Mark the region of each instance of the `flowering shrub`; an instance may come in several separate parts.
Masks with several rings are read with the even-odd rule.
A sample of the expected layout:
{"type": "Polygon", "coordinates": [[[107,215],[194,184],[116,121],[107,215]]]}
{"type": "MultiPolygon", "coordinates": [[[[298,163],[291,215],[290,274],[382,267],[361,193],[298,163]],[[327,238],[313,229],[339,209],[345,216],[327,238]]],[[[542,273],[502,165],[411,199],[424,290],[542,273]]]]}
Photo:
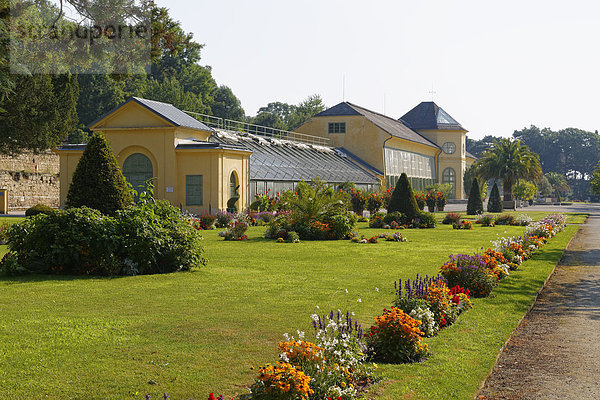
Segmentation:
{"type": "Polygon", "coordinates": [[[206,230],[213,229],[217,217],[215,215],[207,214],[201,214],[197,217],[192,217],[188,219],[188,220],[192,227],[199,230],[206,230]]]}
{"type": "Polygon", "coordinates": [[[368,211],[372,214],[376,213],[382,207],[383,203],[383,195],[380,193],[369,193],[367,197],[366,198],[366,207],[368,211]]]}
{"type": "Polygon", "coordinates": [[[216,220],[215,225],[218,227],[223,228],[228,227],[229,223],[234,219],[235,215],[232,213],[225,211],[219,211],[216,215],[216,220]]]}
{"type": "Polygon", "coordinates": [[[420,210],[423,211],[426,203],[425,193],[423,192],[415,192],[415,199],[420,210]]]}
{"type": "Polygon", "coordinates": [[[462,217],[460,213],[454,213],[450,212],[446,214],[442,222],[442,224],[454,224],[460,222],[461,218],[462,217]]]}
{"type": "Polygon", "coordinates": [[[387,241],[404,242],[408,240],[400,233],[396,232],[390,234],[386,232],[378,235],[378,237],[386,240],[387,241]]]}
{"type": "Polygon", "coordinates": [[[268,400],[272,399],[283,400],[301,399],[308,400],[309,396],[315,392],[310,387],[311,378],[302,371],[290,363],[278,362],[274,365],[268,364],[264,367],[259,367],[257,381],[251,386],[249,399],[261,399],[268,400]]]}
{"type": "Polygon", "coordinates": [[[271,189],[267,189],[267,192],[264,194],[256,194],[255,199],[250,205],[249,209],[253,211],[266,212],[264,211],[274,212],[285,208],[284,202],[282,199],[286,197],[289,194],[294,192],[290,191],[285,191],[281,193],[277,192],[274,196],[271,192],[271,189]]]}
{"type": "Polygon", "coordinates": [[[8,238],[7,233],[9,228],[11,224],[5,223],[7,222],[2,222],[0,225],[0,244],[4,245],[5,244],[7,243],[8,238]]]}
{"type": "Polygon", "coordinates": [[[372,236],[372,237],[368,239],[368,243],[378,243],[378,236],[372,236]]]}
{"type": "Polygon", "coordinates": [[[431,337],[435,335],[439,331],[439,326],[435,319],[434,313],[427,307],[417,306],[411,310],[409,314],[413,318],[422,322],[420,329],[424,332],[424,336],[431,337]]]}
{"type": "Polygon", "coordinates": [[[487,266],[481,255],[477,254],[471,256],[463,254],[457,255],[450,255],[450,260],[441,266],[440,272],[447,281],[450,287],[458,285],[469,290],[472,296],[477,297],[487,297],[491,292],[497,283],[497,276],[490,271],[487,266]]]}
{"type": "Polygon", "coordinates": [[[463,220],[464,221],[459,221],[455,223],[453,223],[453,229],[458,229],[469,230],[473,229],[471,221],[463,220]]]}
{"type": "Polygon", "coordinates": [[[247,240],[245,233],[248,228],[248,223],[244,221],[235,219],[230,222],[225,232],[224,239],[228,241],[236,240],[240,241],[243,240],[247,240]]]}
{"type": "Polygon", "coordinates": [[[385,214],[381,213],[377,213],[373,215],[372,215],[369,222],[369,227],[372,228],[382,228],[385,224],[383,219],[385,214]]]}
{"type": "Polygon", "coordinates": [[[515,219],[515,223],[521,226],[527,226],[533,222],[533,219],[529,216],[525,214],[521,214],[515,219]]]}
{"type": "Polygon", "coordinates": [[[493,216],[488,214],[484,215],[480,215],[476,217],[476,224],[480,224],[484,227],[494,227],[495,225],[495,220],[493,216]]]}
{"type": "Polygon", "coordinates": [[[443,211],[447,201],[446,195],[442,192],[437,192],[436,205],[437,206],[439,211],[443,211]]]}
{"type": "Polygon", "coordinates": [[[315,343],[323,349],[325,362],[314,378],[315,382],[311,386],[315,391],[314,399],[320,399],[326,396],[334,398],[351,399],[356,398],[357,388],[362,387],[373,381],[374,366],[366,362],[366,355],[367,348],[363,341],[363,333],[362,328],[357,322],[352,320],[351,313],[338,311],[331,312],[327,315],[321,316],[314,314],[311,317],[315,331],[315,343]],[[324,392],[323,396],[317,395],[324,392]]]}
{"type": "Polygon", "coordinates": [[[309,183],[301,182],[296,186],[296,192],[286,194],[283,201],[288,212],[281,213],[270,222],[265,237],[275,239],[281,236],[281,231],[296,231],[302,240],[335,240],[345,238],[356,224],[356,215],[347,211],[347,204],[343,192],[336,192],[321,181],[316,180],[309,183]]]}
{"type": "Polygon", "coordinates": [[[514,217],[512,215],[508,214],[504,214],[504,215],[497,216],[495,219],[495,224],[498,225],[514,225],[515,221],[514,217]]]}
{"type": "Polygon", "coordinates": [[[382,315],[375,318],[375,325],[371,327],[369,331],[365,336],[370,349],[370,354],[373,359],[388,362],[397,362],[402,363],[419,361],[427,355],[428,349],[427,345],[422,340],[424,333],[420,328],[422,322],[410,316],[400,309],[393,306],[389,309],[384,309],[382,315]]]}
{"type": "Polygon", "coordinates": [[[362,212],[365,208],[366,203],[367,199],[363,193],[359,190],[351,189],[350,194],[350,200],[351,206],[353,211],[358,214],[362,214],[362,212]]]}
{"type": "Polygon", "coordinates": [[[437,201],[438,196],[441,196],[441,192],[430,191],[426,193],[425,197],[425,201],[428,208],[430,212],[434,212],[437,201]]]}
{"type": "Polygon", "coordinates": [[[258,223],[266,224],[270,222],[277,214],[269,211],[263,211],[254,215],[254,217],[258,223]]]}

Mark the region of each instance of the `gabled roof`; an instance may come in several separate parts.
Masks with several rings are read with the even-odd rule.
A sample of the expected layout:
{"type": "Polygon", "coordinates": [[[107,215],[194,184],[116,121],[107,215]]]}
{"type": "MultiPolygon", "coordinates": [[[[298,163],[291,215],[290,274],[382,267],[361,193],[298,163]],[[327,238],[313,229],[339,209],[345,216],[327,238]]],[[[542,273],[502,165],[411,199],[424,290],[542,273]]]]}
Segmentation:
{"type": "Polygon", "coordinates": [[[403,122],[348,102],[342,102],[314,116],[314,117],[331,116],[340,116],[361,115],[374,124],[392,136],[433,147],[439,149],[437,145],[413,130],[403,122]]]}
{"type": "Polygon", "coordinates": [[[421,102],[421,103],[408,112],[399,119],[415,130],[423,129],[446,130],[462,130],[467,131],[460,124],[445,111],[443,109],[433,102],[421,102]]]}
{"type": "Polygon", "coordinates": [[[125,105],[131,102],[134,102],[142,106],[156,114],[175,126],[180,127],[184,127],[208,131],[212,131],[211,128],[182,111],[171,104],[167,103],[150,100],[137,97],[132,97],[114,108],[87,126],[88,129],[93,126],[106,117],[125,105]]]}
{"type": "MultiPolygon", "coordinates": [[[[253,152],[250,156],[250,180],[289,181],[311,180],[315,177],[331,183],[340,183],[348,181],[360,184],[379,185],[379,180],[372,171],[372,167],[366,170],[356,161],[355,156],[351,158],[345,152],[335,148],[301,143],[238,132],[216,130],[208,141],[243,146],[253,152]]],[[[368,165],[361,160],[360,164],[368,165]]]]}

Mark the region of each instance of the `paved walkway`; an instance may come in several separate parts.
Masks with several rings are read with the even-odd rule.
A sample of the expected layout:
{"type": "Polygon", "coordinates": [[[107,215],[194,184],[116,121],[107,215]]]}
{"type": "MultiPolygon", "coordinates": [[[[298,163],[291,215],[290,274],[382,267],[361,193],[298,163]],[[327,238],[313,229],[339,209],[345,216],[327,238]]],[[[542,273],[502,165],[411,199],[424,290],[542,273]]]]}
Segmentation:
{"type": "Polygon", "coordinates": [[[549,399],[575,399],[579,400],[600,399],[600,205],[578,205],[569,207],[561,206],[560,211],[591,212],[591,216],[575,236],[553,274],[539,296],[531,311],[527,314],[504,350],[478,396],[479,399],[549,399]]]}

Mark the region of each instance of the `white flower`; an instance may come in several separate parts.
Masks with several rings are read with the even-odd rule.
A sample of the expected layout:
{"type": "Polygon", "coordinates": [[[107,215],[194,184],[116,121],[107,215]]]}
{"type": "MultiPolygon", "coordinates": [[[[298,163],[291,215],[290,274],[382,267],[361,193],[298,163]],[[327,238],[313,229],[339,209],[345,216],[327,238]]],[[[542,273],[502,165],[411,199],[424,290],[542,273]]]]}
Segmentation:
{"type": "Polygon", "coordinates": [[[348,289],[345,289],[345,292],[348,293],[348,289]]]}
{"type": "Polygon", "coordinates": [[[363,302],[362,301],[361,298],[358,298],[357,301],[359,303],[363,302]]]}
{"type": "Polygon", "coordinates": [[[379,292],[379,288],[377,286],[375,289],[376,292],[379,292]]]}
{"type": "Polygon", "coordinates": [[[317,309],[319,309],[319,306],[317,305],[314,307],[317,309]]]}

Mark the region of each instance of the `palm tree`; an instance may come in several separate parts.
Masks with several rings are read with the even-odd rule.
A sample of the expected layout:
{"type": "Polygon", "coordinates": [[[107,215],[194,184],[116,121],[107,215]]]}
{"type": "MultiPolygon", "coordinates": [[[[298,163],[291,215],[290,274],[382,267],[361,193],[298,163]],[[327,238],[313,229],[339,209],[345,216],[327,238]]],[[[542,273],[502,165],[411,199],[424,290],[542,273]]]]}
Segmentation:
{"type": "Polygon", "coordinates": [[[513,140],[509,138],[501,138],[494,141],[490,147],[484,151],[481,158],[477,161],[476,166],[478,175],[485,179],[502,179],[503,185],[504,201],[513,201],[512,189],[514,184],[520,179],[532,180],[538,178],[542,173],[538,155],[530,151],[529,147],[523,144],[518,140],[513,140]]]}

